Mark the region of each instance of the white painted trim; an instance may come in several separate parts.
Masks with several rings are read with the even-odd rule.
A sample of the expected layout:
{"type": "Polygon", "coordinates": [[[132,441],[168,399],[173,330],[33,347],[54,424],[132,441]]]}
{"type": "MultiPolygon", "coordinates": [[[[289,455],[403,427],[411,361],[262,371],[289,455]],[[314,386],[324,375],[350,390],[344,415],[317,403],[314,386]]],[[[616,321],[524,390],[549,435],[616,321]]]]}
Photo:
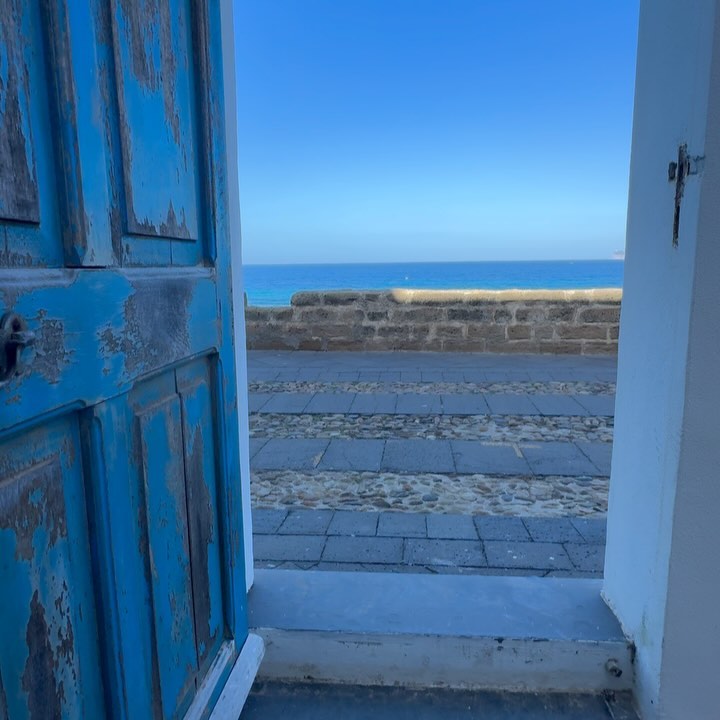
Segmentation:
{"type": "Polygon", "coordinates": [[[264,656],[265,648],[263,639],[258,634],[250,633],[245,642],[242,650],[231,672],[220,696],[210,716],[210,720],[237,720],[242,710],[264,656]]]}
{"type": "Polygon", "coordinates": [[[456,689],[549,692],[593,692],[631,689],[633,684],[631,654],[626,644],[618,641],[584,642],[577,640],[554,640],[539,642],[531,638],[452,637],[435,635],[377,634],[256,628],[266,643],[266,657],[258,674],[259,678],[295,682],[304,681],[379,686],[399,686],[418,689],[436,687],[456,689]],[[610,674],[605,667],[610,660],[621,673],[619,677],[610,674]]]}
{"type": "Polygon", "coordinates": [[[233,0],[221,0],[222,36],[226,139],[229,224],[231,243],[234,336],[238,423],[239,430],[240,480],[241,484],[246,587],[248,591],[253,584],[254,574],[250,483],[247,366],[244,306],[244,287],[242,266],[240,208],[239,199],[236,78],[235,57],[235,35],[233,5],[233,0]]]}
{"type": "Polygon", "coordinates": [[[204,717],[219,683],[220,679],[225,672],[235,653],[235,644],[233,639],[223,644],[210,669],[204,679],[190,707],[184,716],[184,720],[199,720],[204,717]]]}

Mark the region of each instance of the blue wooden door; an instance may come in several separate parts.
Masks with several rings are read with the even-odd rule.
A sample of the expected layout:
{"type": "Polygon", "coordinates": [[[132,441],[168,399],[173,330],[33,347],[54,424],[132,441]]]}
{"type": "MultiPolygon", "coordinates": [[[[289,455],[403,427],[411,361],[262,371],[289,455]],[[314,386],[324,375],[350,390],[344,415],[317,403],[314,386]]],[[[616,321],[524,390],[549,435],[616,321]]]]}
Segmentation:
{"type": "Polygon", "coordinates": [[[208,713],[247,636],[246,623],[227,212],[219,6],[211,0],[0,0],[0,718],[175,718],[208,713]]]}

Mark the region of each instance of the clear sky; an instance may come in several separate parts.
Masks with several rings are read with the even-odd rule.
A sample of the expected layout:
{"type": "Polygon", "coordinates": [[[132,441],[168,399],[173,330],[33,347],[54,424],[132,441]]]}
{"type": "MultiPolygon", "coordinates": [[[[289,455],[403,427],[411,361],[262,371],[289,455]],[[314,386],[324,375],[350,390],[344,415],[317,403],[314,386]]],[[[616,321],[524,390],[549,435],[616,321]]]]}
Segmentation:
{"type": "Polygon", "coordinates": [[[240,179],[244,261],[251,263],[436,261],[606,258],[624,246],[625,221],[639,0],[236,0],[237,28],[240,179]]]}

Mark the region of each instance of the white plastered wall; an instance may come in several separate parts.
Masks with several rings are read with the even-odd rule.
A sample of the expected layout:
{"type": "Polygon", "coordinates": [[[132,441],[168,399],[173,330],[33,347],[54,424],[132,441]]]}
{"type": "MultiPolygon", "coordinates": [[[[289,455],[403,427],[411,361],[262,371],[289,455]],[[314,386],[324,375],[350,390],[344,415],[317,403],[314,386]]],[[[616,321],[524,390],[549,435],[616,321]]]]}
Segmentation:
{"type": "Polygon", "coordinates": [[[720,0],[643,0],[641,8],[623,302],[621,322],[615,433],[609,503],[604,595],[636,647],[636,695],[644,718],[712,720],[720,716],[720,411],[720,0]],[[705,156],[703,173],[688,178],[681,206],[679,245],[672,245],[675,184],[668,181],[668,162],[675,160],[681,143],[687,143],[690,155],[705,156]]]}

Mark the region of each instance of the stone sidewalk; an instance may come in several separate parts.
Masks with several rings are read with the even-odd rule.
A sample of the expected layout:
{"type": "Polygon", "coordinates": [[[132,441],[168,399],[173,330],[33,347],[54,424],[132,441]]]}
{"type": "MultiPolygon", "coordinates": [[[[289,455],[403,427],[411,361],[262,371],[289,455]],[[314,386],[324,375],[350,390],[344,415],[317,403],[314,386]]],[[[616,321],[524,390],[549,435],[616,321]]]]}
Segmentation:
{"type": "Polygon", "coordinates": [[[600,518],[555,518],[483,516],[389,512],[368,512],[321,510],[289,510],[256,508],[253,513],[254,529],[254,549],[257,566],[290,569],[351,570],[402,572],[498,574],[600,577],[602,572],[606,522],[600,518]]]}
{"type": "Polygon", "coordinates": [[[250,352],[249,357],[252,486],[256,560],[259,566],[322,569],[579,575],[596,577],[602,571],[604,529],[613,424],[615,359],[604,357],[510,356],[466,354],[250,352]]]}

